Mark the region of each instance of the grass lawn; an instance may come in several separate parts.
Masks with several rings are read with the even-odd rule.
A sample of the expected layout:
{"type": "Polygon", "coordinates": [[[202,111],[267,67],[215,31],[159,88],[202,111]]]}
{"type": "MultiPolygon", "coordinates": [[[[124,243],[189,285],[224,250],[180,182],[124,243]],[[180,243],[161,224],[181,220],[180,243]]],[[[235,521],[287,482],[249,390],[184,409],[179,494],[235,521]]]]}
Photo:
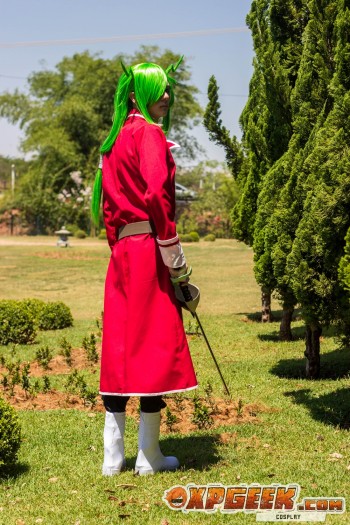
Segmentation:
{"type": "MultiPolygon", "coordinates": [[[[214,242],[185,245],[185,254],[193,269],[192,281],[201,288],[201,302],[197,311],[237,406],[241,409],[248,405],[261,407],[256,421],[194,431],[190,433],[162,433],[161,444],[164,454],[177,454],[182,466],[178,472],[158,474],[147,478],[134,476],[132,471],[137,452],[137,424],[134,418],[127,418],[126,439],[127,470],[119,476],[107,478],[101,476],[103,413],[93,410],[18,410],[24,436],[16,469],[2,477],[0,488],[0,525],[29,525],[40,523],[51,525],[109,525],[119,523],[169,525],[235,523],[256,523],[256,514],[237,513],[233,515],[176,512],[169,509],[162,500],[164,491],[175,485],[219,483],[229,486],[257,483],[264,485],[298,483],[301,488],[300,500],[305,497],[348,497],[350,485],[350,428],[349,352],[339,350],[331,332],[323,334],[321,380],[309,381],[303,378],[305,363],[304,358],[303,323],[297,320],[293,322],[294,342],[281,344],[278,340],[279,323],[259,324],[260,294],[253,277],[252,250],[235,241],[219,240],[214,242]]],[[[40,332],[34,345],[16,347],[16,357],[24,361],[34,361],[37,347],[48,344],[55,355],[58,351],[63,334],[74,346],[79,346],[83,337],[94,331],[103,307],[103,285],[110,252],[104,241],[73,240],[70,249],[56,248],[54,238],[30,239],[24,246],[19,238],[7,246],[4,239],[0,239],[0,299],[38,298],[47,301],[63,301],[70,307],[74,318],[74,327],[60,332],[40,332]]],[[[202,337],[192,337],[190,346],[200,386],[198,394],[204,397],[208,382],[213,386],[213,398],[224,398],[222,385],[202,337]]],[[[327,523],[350,523],[350,518],[346,514],[326,516],[327,523]]],[[[98,375],[86,371],[88,385],[97,389],[98,375]]],[[[63,389],[64,375],[51,378],[54,387],[63,389]]],[[[11,347],[0,347],[0,353],[7,359],[11,359],[11,347]]],[[[184,323],[189,327],[192,318],[185,312],[184,323]]],[[[274,303],[275,314],[278,319],[279,307],[274,303]]]]}

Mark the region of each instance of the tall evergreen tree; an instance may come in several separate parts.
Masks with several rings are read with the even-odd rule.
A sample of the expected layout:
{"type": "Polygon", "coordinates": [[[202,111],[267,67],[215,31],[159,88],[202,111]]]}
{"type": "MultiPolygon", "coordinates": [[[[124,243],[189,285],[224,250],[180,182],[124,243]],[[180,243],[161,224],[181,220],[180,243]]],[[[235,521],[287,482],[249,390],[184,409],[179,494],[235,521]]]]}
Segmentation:
{"type": "MultiPolygon", "coordinates": [[[[302,47],[303,27],[307,19],[306,0],[296,0],[287,2],[279,0],[272,0],[268,2],[253,2],[251,11],[248,17],[248,22],[253,31],[257,61],[256,65],[263,79],[262,85],[264,90],[263,97],[265,110],[260,113],[261,125],[266,146],[264,158],[256,158],[252,160],[251,167],[258,174],[255,178],[258,182],[258,193],[255,198],[256,213],[252,228],[256,278],[262,289],[263,316],[266,309],[266,320],[271,319],[270,308],[270,296],[276,285],[269,254],[266,248],[265,229],[275,208],[279,192],[286,179],[273,171],[275,166],[280,166],[279,160],[287,149],[292,133],[292,118],[291,95],[296,81],[302,47]]],[[[248,103],[242,116],[250,118],[250,108],[248,103]]],[[[242,198],[241,204],[244,209],[247,205],[242,198]]],[[[250,130],[250,124],[248,120],[246,128],[250,130]]]]}
{"type": "MultiPolygon", "coordinates": [[[[298,225],[290,254],[287,261],[287,270],[292,288],[301,307],[306,324],[306,337],[307,377],[318,378],[320,370],[320,337],[323,327],[333,322],[348,321],[348,312],[344,307],[346,294],[339,280],[338,269],[340,261],[344,254],[345,236],[350,224],[350,161],[348,153],[350,134],[349,112],[350,108],[350,21],[349,0],[335,0],[333,1],[314,2],[315,14],[323,12],[324,22],[333,20],[333,28],[328,24],[328,39],[324,42],[328,49],[328,64],[330,72],[335,66],[335,73],[329,85],[329,94],[324,103],[331,107],[323,126],[314,135],[311,151],[303,163],[302,174],[305,197],[302,217],[298,225]]],[[[321,30],[321,19],[317,25],[321,30]]]]}
{"type": "Polygon", "coordinates": [[[260,197],[257,227],[261,221],[264,225],[255,245],[255,271],[258,282],[273,287],[283,306],[283,313],[279,336],[283,340],[289,340],[292,336],[290,326],[293,311],[297,300],[291,288],[286,270],[286,259],[289,253],[302,212],[305,195],[302,165],[312,146],[314,136],[322,125],[331,107],[329,92],[329,86],[334,70],[334,44],[331,37],[334,26],[334,9],[320,8],[319,2],[307,2],[298,16],[307,24],[303,36],[302,55],[296,60],[300,65],[294,88],[291,93],[291,99],[293,134],[287,151],[266,176],[260,197]],[[266,209],[274,211],[266,222],[266,209]]]}

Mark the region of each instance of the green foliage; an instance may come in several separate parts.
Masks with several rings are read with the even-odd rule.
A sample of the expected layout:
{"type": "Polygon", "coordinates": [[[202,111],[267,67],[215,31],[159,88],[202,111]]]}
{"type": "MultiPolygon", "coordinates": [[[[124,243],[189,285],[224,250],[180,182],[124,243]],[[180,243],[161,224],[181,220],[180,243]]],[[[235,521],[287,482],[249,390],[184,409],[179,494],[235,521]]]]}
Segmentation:
{"type": "Polygon", "coordinates": [[[192,417],[192,422],[200,429],[207,429],[213,425],[213,419],[210,414],[208,407],[204,405],[197,395],[193,399],[194,409],[192,417]]]}
{"type": "Polygon", "coordinates": [[[171,432],[174,430],[173,428],[177,421],[178,420],[175,414],[174,414],[170,411],[169,407],[166,407],[165,416],[166,414],[166,419],[165,423],[168,430],[171,432]]]}
{"type": "Polygon", "coordinates": [[[44,370],[48,370],[50,368],[49,365],[50,361],[51,361],[53,356],[52,352],[48,346],[47,344],[46,346],[38,348],[36,352],[36,359],[40,365],[41,365],[44,370]]]}
{"type": "Polygon", "coordinates": [[[28,310],[27,305],[20,301],[8,300],[0,300],[0,344],[4,345],[8,345],[9,343],[26,344],[32,343],[36,337],[36,329],[35,320],[29,309],[28,310]]]}
{"type": "Polygon", "coordinates": [[[69,341],[68,342],[66,338],[62,338],[60,342],[61,349],[60,354],[64,357],[67,364],[70,368],[72,365],[72,346],[69,341]]]}
{"type": "Polygon", "coordinates": [[[21,441],[21,429],[18,417],[14,409],[0,397],[0,469],[11,465],[17,461],[17,456],[21,441]]]}
{"type": "Polygon", "coordinates": [[[61,329],[69,327],[73,325],[73,318],[69,307],[62,302],[58,301],[59,302],[50,302],[46,303],[44,307],[41,311],[39,318],[39,328],[42,330],[54,330],[61,329]]]}
{"type": "Polygon", "coordinates": [[[341,259],[339,265],[339,277],[342,284],[346,290],[350,291],[350,226],[349,228],[345,240],[344,256],[341,259]]]}
{"type": "Polygon", "coordinates": [[[201,236],[212,232],[217,237],[228,238],[232,237],[232,228],[230,216],[231,210],[239,198],[239,193],[237,184],[225,166],[215,161],[207,161],[201,163],[193,169],[179,170],[179,180],[187,187],[195,191],[197,196],[193,201],[187,203],[177,221],[179,233],[189,233],[193,230],[197,231],[201,236]]]}
{"type": "Polygon", "coordinates": [[[216,238],[215,234],[206,234],[208,235],[204,236],[203,240],[206,242],[213,242],[217,239],[216,238]]]}
{"type": "Polygon", "coordinates": [[[106,229],[101,229],[98,236],[98,239],[102,240],[106,240],[107,238],[106,229]]]}
{"type": "Polygon", "coordinates": [[[200,241],[200,237],[197,231],[191,231],[188,235],[192,238],[192,242],[198,242],[200,241]]]}
{"type": "Polygon", "coordinates": [[[66,381],[65,386],[68,396],[71,394],[76,394],[80,396],[84,403],[84,405],[94,407],[97,401],[97,396],[98,392],[93,388],[89,388],[85,379],[82,373],[80,373],[75,369],[68,377],[66,381]]]}
{"type": "Polygon", "coordinates": [[[74,234],[75,237],[81,239],[85,239],[87,236],[86,232],[83,230],[79,229],[75,231],[74,234]]]}
{"type": "Polygon", "coordinates": [[[86,352],[88,360],[93,363],[97,363],[99,358],[97,351],[96,344],[96,337],[94,333],[92,333],[88,336],[84,337],[83,341],[82,342],[82,346],[83,348],[86,352]]]}
{"type": "Polygon", "coordinates": [[[49,392],[51,389],[51,384],[50,379],[47,375],[43,376],[43,385],[42,392],[45,393],[49,392]]]}

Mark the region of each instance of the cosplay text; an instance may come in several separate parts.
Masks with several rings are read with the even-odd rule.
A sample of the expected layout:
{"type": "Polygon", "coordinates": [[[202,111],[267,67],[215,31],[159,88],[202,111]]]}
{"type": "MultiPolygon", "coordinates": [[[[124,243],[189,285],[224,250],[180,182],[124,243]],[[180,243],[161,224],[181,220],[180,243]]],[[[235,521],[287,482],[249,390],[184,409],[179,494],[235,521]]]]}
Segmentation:
{"type": "Polygon", "coordinates": [[[196,511],[210,513],[218,511],[222,513],[235,513],[239,512],[254,513],[262,513],[257,517],[257,521],[267,521],[263,518],[268,514],[275,521],[305,521],[305,515],[308,521],[324,521],[320,515],[329,513],[338,514],[345,512],[345,498],[315,497],[305,498],[299,502],[300,486],[296,484],[284,485],[274,484],[267,486],[256,484],[248,485],[226,486],[219,484],[198,485],[190,484],[183,486],[174,486],[164,492],[163,500],[171,510],[186,512],[196,511]],[[270,515],[273,510],[273,516],[270,515]]]}

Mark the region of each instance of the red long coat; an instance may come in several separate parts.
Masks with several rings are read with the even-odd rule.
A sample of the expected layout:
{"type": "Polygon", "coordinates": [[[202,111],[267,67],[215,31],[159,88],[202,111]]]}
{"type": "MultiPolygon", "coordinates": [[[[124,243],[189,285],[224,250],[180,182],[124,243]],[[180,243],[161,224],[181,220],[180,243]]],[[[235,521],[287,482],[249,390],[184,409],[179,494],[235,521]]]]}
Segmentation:
{"type": "Polygon", "coordinates": [[[156,236],[162,241],[176,238],[175,216],[175,165],[164,134],[159,126],[147,123],[142,116],[132,111],[125,123],[112,149],[103,159],[103,209],[108,241],[112,251],[105,284],[105,294],[100,386],[100,393],[110,395],[156,395],[196,388],[197,383],[183,326],[181,310],[176,300],[168,269],[164,264],[156,236]],[[116,240],[118,229],[127,223],[151,220],[157,234],[141,234],[116,240]]]}

